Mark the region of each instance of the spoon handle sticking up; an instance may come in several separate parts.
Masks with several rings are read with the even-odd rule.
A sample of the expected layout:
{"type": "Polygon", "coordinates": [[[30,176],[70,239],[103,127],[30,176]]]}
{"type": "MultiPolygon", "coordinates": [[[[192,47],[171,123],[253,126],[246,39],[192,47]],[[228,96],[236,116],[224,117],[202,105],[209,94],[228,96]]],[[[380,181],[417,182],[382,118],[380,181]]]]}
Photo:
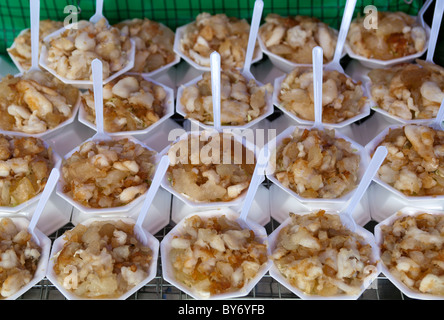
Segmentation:
{"type": "Polygon", "coordinates": [[[386,157],[387,153],[387,148],[383,146],[379,146],[376,150],[358,186],[348,204],[344,212],[349,216],[354,224],[354,219],[352,218],[352,214],[363,196],[378,170],[381,165],[386,157]]]}
{"type": "Polygon", "coordinates": [[[36,226],[48,200],[51,195],[54,188],[58,181],[60,174],[58,169],[53,168],[48,179],[40,198],[35,211],[34,212],[30,222],[28,226],[28,230],[32,236],[36,244],[40,246],[40,241],[36,235],[35,237],[35,231],[36,226]]]}
{"type": "Polygon", "coordinates": [[[40,12],[40,0],[31,0],[30,3],[31,30],[31,70],[40,70],[39,65],[39,34],[40,12]]]}
{"type": "Polygon", "coordinates": [[[210,54],[211,74],[212,100],[213,106],[213,125],[216,131],[219,132],[221,131],[221,92],[220,94],[221,88],[220,83],[221,79],[220,72],[221,74],[220,67],[221,63],[220,62],[220,56],[218,52],[215,51],[210,54]]]}
{"type": "Polygon", "coordinates": [[[103,1],[105,0],[96,0],[96,10],[94,15],[90,18],[90,22],[97,23],[102,17],[103,19],[103,1]]]}
{"type": "Polygon", "coordinates": [[[255,196],[257,189],[262,181],[265,171],[267,165],[268,155],[268,148],[266,145],[260,152],[250,183],[245,200],[242,207],[240,218],[242,221],[246,221],[249,212],[255,196]]]}
{"type": "Polygon", "coordinates": [[[338,36],[337,43],[335,50],[334,55],[332,62],[335,66],[340,68],[343,72],[342,68],[340,65],[340,61],[346,39],[349,29],[350,24],[352,19],[357,0],[347,0],[346,2],[340,28],[338,36]]]}
{"type": "MultiPolygon", "coordinates": [[[[436,117],[433,121],[431,126],[438,130],[443,130],[442,125],[442,124],[444,120],[444,98],[441,104],[436,117]]],[[[444,0],[443,1],[444,3],[444,0]]]]}
{"type": "Polygon", "coordinates": [[[97,134],[104,135],[103,112],[103,81],[102,62],[98,59],[94,59],[92,62],[93,89],[94,93],[94,101],[96,117],[96,122],[97,134]]]}
{"type": "Polygon", "coordinates": [[[149,209],[158,190],[161,182],[169,166],[169,160],[168,156],[163,156],[160,161],[157,167],[154,177],[148,190],[143,205],[136,222],[135,227],[135,232],[137,237],[139,241],[146,245],[148,241],[147,237],[142,228],[142,225],[145,219],[149,209]]]}
{"type": "Polygon", "coordinates": [[[428,62],[433,63],[433,59],[434,55],[441,24],[444,8],[444,0],[436,0],[435,5],[431,30],[430,33],[429,42],[427,51],[426,60],[428,62]]]}
{"type": "Polygon", "coordinates": [[[314,103],[314,112],[315,118],[314,123],[314,127],[320,130],[324,129],[323,128],[322,121],[322,95],[323,73],[323,49],[318,46],[313,49],[312,53],[313,63],[313,69],[314,103]]]}
{"type": "Polygon", "coordinates": [[[249,38],[247,48],[243,70],[242,74],[251,74],[251,65],[256,45],[257,36],[262,14],[263,9],[264,5],[263,0],[256,0],[254,6],[252,20],[250,28],[249,38]]]}

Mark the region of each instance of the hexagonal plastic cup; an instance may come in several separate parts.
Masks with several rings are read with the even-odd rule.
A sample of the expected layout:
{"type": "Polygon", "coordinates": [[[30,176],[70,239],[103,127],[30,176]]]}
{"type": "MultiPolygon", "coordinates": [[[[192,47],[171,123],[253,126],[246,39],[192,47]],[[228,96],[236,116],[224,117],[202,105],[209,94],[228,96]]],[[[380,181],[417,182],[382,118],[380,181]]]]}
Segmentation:
{"type": "MultiPolygon", "coordinates": [[[[152,251],[152,258],[148,273],[148,274],[142,281],[120,296],[115,298],[107,298],[107,300],[124,300],[126,299],[135,293],[141,288],[152,280],[156,276],[158,259],[159,245],[159,240],[145,230],[143,230],[148,240],[148,247],[150,247],[152,251]]],[[[48,265],[46,276],[68,300],[87,300],[88,298],[79,296],[67,289],[58,281],[57,276],[54,271],[55,256],[59,253],[66,241],[63,234],[54,241],[51,251],[50,258],[48,265]]],[[[102,221],[121,220],[127,223],[136,224],[133,219],[121,217],[107,218],[92,218],[85,221],[81,224],[87,226],[96,221],[102,221]]]]}
{"type": "MultiPolygon", "coordinates": [[[[37,268],[30,282],[29,282],[18,290],[17,292],[5,299],[7,300],[14,300],[18,298],[28,291],[44,278],[47,272],[48,263],[51,247],[51,240],[44,234],[38,229],[33,229],[40,242],[41,252],[37,268]]],[[[21,230],[27,229],[29,224],[29,220],[25,218],[14,217],[11,218],[16,226],[21,230]]]]}
{"type": "MultiPolygon", "coordinates": [[[[358,225],[355,225],[349,216],[333,211],[327,211],[326,213],[339,215],[343,224],[347,229],[352,230],[364,239],[364,242],[370,244],[372,251],[373,260],[376,264],[376,271],[366,277],[360,287],[359,293],[351,295],[342,294],[344,295],[325,296],[308,294],[302,290],[292,285],[286,277],[282,274],[274,263],[269,270],[269,275],[293,293],[302,299],[307,300],[355,300],[359,298],[366,289],[367,289],[380,273],[379,259],[379,251],[374,238],[373,234],[364,228],[358,225]]],[[[269,235],[268,239],[271,252],[273,253],[276,248],[278,239],[279,232],[286,226],[290,224],[292,219],[289,217],[277,228],[269,235]]],[[[295,212],[295,214],[302,215],[313,213],[311,211],[309,212],[295,212]]]]}
{"type": "MultiPolygon", "coordinates": [[[[311,129],[311,127],[291,126],[286,129],[273,140],[268,143],[270,154],[269,163],[267,167],[266,174],[267,178],[276,185],[299,201],[303,205],[310,210],[321,209],[339,211],[344,208],[346,203],[349,201],[353,194],[355,189],[354,189],[342,196],[334,199],[314,198],[308,198],[300,196],[298,193],[286,187],[276,178],[275,171],[276,170],[275,165],[272,160],[277,148],[281,145],[284,139],[289,137],[292,135],[296,128],[303,129],[311,129]]],[[[368,165],[369,157],[364,148],[354,141],[336,131],[335,134],[337,138],[342,138],[351,143],[352,148],[360,155],[360,160],[357,184],[363,176],[368,165]]]]}
{"type": "MultiPolygon", "coordinates": [[[[384,220],[380,222],[375,226],[374,231],[376,241],[376,245],[380,248],[383,243],[384,239],[383,240],[382,226],[388,226],[393,224],[397,220],[407,216],[414,216],[421,213],[427,213],[435,215],[444,215],[444,211],[440,210],[425,209],[417,207],[404,207],[384,220]]],[[[381,272],[404,294],[409,297],[413,299],[428,300],[444,300],[444,295],[441,296],[432,294],[419,292],[419,290],[412,288],[407,285],[398,277],[392,273],[381,259],[381,272]]]]}
{"type": "MultiPolygon", "coordinates": [[[[269,261],[264,265],[261,266],[255,277],[246,283],[243,287],[238,290],[220,294],[208,295],[200,293],[192,288],[187,286],[176,279],[174,269],[170,260],[171,242],[173,238],[182,234],[185,222],[188,217],[185,217],[165,236],[161,242],[160,247],[162,266],[162,271],[164,279],[193,298],[201,300],[216,300],[233,298],[246,296],[263,277],[271,266],[271,262],[269,261]]],[[[267,243],[267,234],[265,228],[250,220],[247,220],[248,226],[241,220],[238,220],[240,216],[238,213],[228,208],[222,208],[220,209],[198,212],[195,213],[204,219],[207,218],[225,215],[228,219],[238,221],[243,228],[247,228],[253,230],[260,242],[267,243]]],[[[270,253],[269,248],[267,248],[269,254],[270,253]]]]}

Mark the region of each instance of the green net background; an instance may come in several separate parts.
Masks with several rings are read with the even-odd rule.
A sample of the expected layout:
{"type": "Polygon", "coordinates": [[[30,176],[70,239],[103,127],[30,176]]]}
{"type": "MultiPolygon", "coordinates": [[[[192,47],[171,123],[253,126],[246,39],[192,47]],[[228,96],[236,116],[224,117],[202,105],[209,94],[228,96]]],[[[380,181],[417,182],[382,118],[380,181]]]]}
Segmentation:
{"type": "MultiPolygon", "coordinates": [[[[141,0],[105,0],[103,11],[108,20],[113,24],[125,19],[146,17],[153,20],[161,22],[174,29],[194,20],[196,15],[204,11],[212,14],[222,12],[230,16],[250,19],[255,0],[141,0]]],[[[263,17],[272,12],[284,15],[294,15],[298,14],[314,16],[338,29],[340,24],[346,0],[319,0],[315,1],[291,0],[264,0],[264,6],[263,17]]],[[[0,0],[0,53],[4,54],[6,49],[11,45],[14,39],[22,29],[29,27],[29,0],[0,0]]],[[[41,0],[41,19],[50,19],[63,21],[69,14],[63,11],[66,5],[73,5],[80,8],[79,19],[89,19],[95,12],[95,0],[41,0]]],[[[358,0],[356,7],[355,15],[362,11],[367,4],[374,4],[379,10],[402,11],[414,15],[422,5],[422,0],[401,1],[365,1],[358,0]]]]}

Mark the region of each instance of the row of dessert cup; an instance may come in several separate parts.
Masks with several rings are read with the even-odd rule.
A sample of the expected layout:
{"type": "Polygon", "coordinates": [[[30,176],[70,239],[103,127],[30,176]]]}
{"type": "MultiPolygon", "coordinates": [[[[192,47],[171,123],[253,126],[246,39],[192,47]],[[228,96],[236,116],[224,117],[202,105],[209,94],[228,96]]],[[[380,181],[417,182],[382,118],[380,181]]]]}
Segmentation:
{"type": "MultiPolygon", "coordinates": [[[[246,295],[262,277],[266,273],[268,268],[271,275],[297,295],[306,299],[326,299],[326,297],[312,296],[307,295],[291,286],[288,282],[273,265],[269,262],[258,274],[255,280],[248,283],[248,285],[242,288],[241,292],[231,293],[210,297],[214,299],[234,297],[246,295]]],[[[195,298],[201,298],[198,293],[188,287],[177,282],[174,276],[174,273],[169,262],[164,260],[162,264],[164,266],[163,275],[165,279],[195,298]]],[[[171,238],[180,233],[180,228],[183,227],[183,219],[164,239],[161,246],[161,251],[162,259],[167,259],[170,248],[171,238]]],[[[372,246],[374,256],[377,257],[379,253],[372,234],[361,227],[354,229],[372,246]]],[[[361,155],[361,166],[360,178],[362,178],[363,171],[362,170],[369,155],[364,153],[365,149],[356,144],[348,139],[361,155]]],[[[189,205],[195,205],[182,195],[177,193],[173,190],[168,182],[164,179],[162,186],[189,205]]],[[[372,278],[370,277],[363,283],[360,294],[355,296],[344,296],[339,298],[354,299],[358,298],[376,277],[377,273],[372,278]]],[[[286,223],[285,222],[271,234],[267,240],[270,246],[268,248],[269,254],[273,248],[270,244],[275,242],[277,234],[286,223]]],[[[334,205],[336,214],[341,210],[349,199],[350,195],[347,195],[344,199],[340,199],[334,205]]],[[[219,210],[214,211],[202,212],[198,215],[208,217],[216,215],[224,214],[228,215],[228,211],[222,209],[223,213],[219,210]]],[[[290,127],[277,137],[274,145],[278,144],[282,139],[290,134],[294,131],[295,127],[290,127]]],[[[328,204],[318,200],[314,200],[311,204],[313,209],[329,206],[328,204]]],[[[253,226],[254,231],[263,238],[266,233],[264,229],[257,229],[253,226]]],[[[272,178],[272,175],[267,175],[268,178],[288,192],[292,192],[286,188],[283,188],[277,180],[272,178]]],[[[409,295],[414,297],[416,293],[408,292],[409,295]]],[[[211,205],[205,204],[205,207],[212,207],[211,205]]],[[[425,298],[430,297],[425,295],[420,297],[425,298]]],[[[295,197],[299,196],[295,194],[291,195],[295,197]]],[[[378,271],[381,268],[378,263],[378,271]]],[[[337,300],[338,297],[331,297],[337,300]]],[[[307,199],[299,199],[303,201],[307,199]]],[[[375,261],[379,261],[378,257],[375,261]]],[[[332,210],[332,207],[327,208],[332,210]]],[[[186,138],[185,135],[182,139],[186,138]]]]}
{"type": "MultiPolygon", "coordinates": [[[[68,299],[82,299],[64,288],[58,282],[52,268],[54,263],[52,257],[62,248],[64,240],[62,236],[53,243],[50,255],[51,242],[45,235],[39,232],[42,245],[42,257],[32,281],[9,299],[15,299],[24,293],[46,276],[62,293],[68,299]]],[[[303,292],[293,287],[280,273],[273,264],[269,261],[248,284],[239,291],[214,296],[210,299],[219,299],[239,297],[247,295],[252,289],[268,271],[270,275],[295,294],[304,299],[356,299],[364,292],[379,273],[375,273],[375,277],[367,279],[363,285],[359,294],[355,296],[346,296],[324,297],[307,295],[303,292]]],[[[373,247],[373,255],[379,260],[378,247],[382,244],[381,225],[391,225],[395,220],[407,215],[414,215],[424,211],[417,208],[410,208],[406,207],[380,223],[375,228],[375,235],[358,226],[354,231],[373,247]]],[[[191,289],[176,281],[171,264],[167,262],[171,239],[180,233],[184,223],[180,223],[166,235],[161,244],[163,278],[194,298],[201,299],[199,295],[191,289]]],[[[153,251],[153,262],[150,267],[149,275],[139,284],[118,298],[126,299],[155,277],[156,272],[159,244],[158,240],[145,231],[149,241],[149,245],[153,251]]],[[[269,245],[268,250],[269,255],[275,249],[277,234],[290,221],[285,221],[267,237],[267,233],[263,227],[248,220],[248,227],[255,232],[256,236],[269,245]]],[[[443,298],[424,294],[420,294],[409,288],[390,273],[383,264],[379,262],[377,270],[383,272],[403,293],[412,298],[421,299],[439,299],[443,298]]],[[[238,218],[238,213],[227,208],[216,210],[211,210],[199,213],[201,217],[206,218],[223,215],[234,220],[238,218]]],[[[27,228],[27,220],[23,218],[14,218],[14,222],[21,228],[27,228]]],[[[100,219],[96,218],[85,221],[81,224],[87,225],[100,219]]],[[[443,214],[440,212],[432,211],[427,211],[432,214],[443,214]]],[[[128,222],[133,221],[120,217],[116,218],[128,222]]],[[[99,218],[103,220],[112,220],[109,218],[99,218]]],[[[350,227],[350,222],[343,224],[350,227]]],[[[300,212],[299,214],[305,214],[310,212],[300,212]]],[[[348,218],[343,216],[341,218],[348,218]]]]}
{"type": "MultiPolygon", "coordinates": [[[[172,273],[171,275],[171,270],[165,270],[165,276],[168,281],[170,281],[174,283],[174,279],[172,273]]],[[[285,285],[285,279],[279,278],[280,277],[279,273],[274,272],[274,274],[271,268],[270,273],[272,274],[280,281],[285,285]]],[[[72,294],[68,292],[63,292],[64,290],[63,288],[58,288],[65,294],[66,298],[73,299],[77,297],[72,296],[72,294]]],[[[245,288],[242,294],[248,293],[250,289],[254,286],[254,282],[250,282],[249,286],[245,288]]],[[[141,287],[139,286],[138,286],[120,298],[124,298],[127,297],[138,289],[141,287]]],[[[227,295],[221,296],[218,298],[227,298],[234,295],[234,296],[237,294],[229,294],[227,295]]],[[[186,287],[182,287],[180,284],[176,284],[177,286],[186,292],[187,288],[186,287]]],[[[293,291],[298,295],[304,297],[304,293],[298,292],[297,290],[293,291]]],[[[57,248],[56,243],[54,245],[54,251],[57,248]]],[[[411,296],[414,296],[414,293],[407,293],[411,296]]],[[[152,280],[147,278],[145,283],[152,280]]],[[[61,242],[57,242],[57,245],[61,245],[61,242]]],[[[40,272],[35,275],[41,275],[42,273],[40,272]]],[[[309,299],[314,297],[305,297],[305,298],[309,299]]],[[[47,270],[51,270],[50,265],[47,270]]],[[[153,275],[153,271],[149,274],[153,275]]],[[[188,292],[192,295],[194,293],[190,292],[188,292]]],[[[268,270],[263,270],[265,271],[262,275],[268,270]]],[[[43,251],[46,252],[47,248],[43,251]]],[[[294,130],[294,127],[290,129],[294,130]]],[[[259,232],[258,230],[258,234],[262,234],[259,232]]],[[[154,244],[155,246],[155,241],[153,240],[154,242],[153,246],[154,244]]],[[[423,298],[427,298],[425,297],[420,297],[423,298]]],[[[167,242],[168,238],[166,238],[167,242]]],[[[153,251],[157,252],[156,250],[153,251]]],[[[51,278],[51,276],[48,277],[51,278]]],[[[54,278],[51,279],[54,280],[54,278]]]]}
{"type": "MultiPolygon", "coordinates": [[[[270,273],[277,280],[287,287],[297,295],[306,299],[319,298],[325,299],[325,297],[321,297],[305,296],[304,294],[287,283],[271,264],[267,264],[267,267],[259,273],[260,277],[249,283],[248,287],[243,288],[241,292],[226,294],[215,298],[225,298],[246,295],[268,270],[267,268],[271,268],[270,273]]],[[[165,267],[164,274],[165,279],[179,287],[180,289],[194,297],[199,298],[192,291],[180,284],[175,282],[174,275],[167,262],[162,263],[165,267]]],[[[199,213],[205,215],[210,215],[224,214],[228,216],[235,216],[238,214],[226,206],[216,209],[213,205],[203,204],[204,207],[212,209],[205,213],[199,213]]],[[[180,232],[181,223],[179,223],[164,239],[163,243],[165,244],[162,249],[162,257],[167,257],[169,239],[174,236],[175,232],[180,232]]],[[[326,206],[326,203],[317,203],[308,210],[324,208],[332,212],[338,212],[343,207],[347,201],[342,198],[343,202],[334,208],[326,206]]],[[[428,295],[417,295],[413,292],[404,289],[405,285],[399,284],[394,280],[395,285],[399,287],[401,291],[412,297],[418,297],[422,299],[428,298],[428,295]]],[[[267,235],[264,228],[261,226],[253,223],[251,224],[256,226],[254,231],[264,239],[264,242],[267,235]]],[[[370,241],[372,236],[369,232],[359,226],[357,230],[365,239],[370,241]]],[[[63,241],[60,237],[53,245],[53,252],[51,256],[61,248],[63,241]]],[[[285,224],[284,221],[279,228],[269,236],[268,241],[269,244],[273,243],[277,233],[285,224]]],[[[69,299],[77,299],[78,297],[73,296],[72,293],[66,291],[64,288],[60,287],[55,283],[65,296],[69,299]]],[[[51,275],[52,267],[51,260],[49,260],[49,264],[47,267],[48,273],[48,277],[51,281],[55,280],[54,275],[51,275]]],[[[296,127],[292,127],[287,130],[289,131],[285,131],[276,139],[278,141],[293,131],[296,127]]],[[[171,189],[168,182],[164,180],[162,186],[180,198],[181,196],[174,193],[174,190],[171,189]]],[[[126,298],[137,290],[142,286],[138,286],[132,290],[120,298],[126,298]]],[[[145,279],[144,283],[151,281],[156,273],[155,271],[150,271],[150,278],[145,279]]],[[[382,224],[386,224],[394,220],[393,216],[380,223],[382,224]]],[[[151,244],[156,248],[156,239],[151,239],[151,244]]],[[[45,259],[42,259],[42,268],[46,269],[45,259]]],[[[42,273],[39,266],[40,271],[36,273],[36,277],[41,277],[42,273]]],[[[65,197],[65,200],[69,201],[71,204],[76,205],[71,199],[65,197]]],[[[363,291],[370,285],[370,281],[363,286],[363,291]]],[[[353,297],[346,296],[344,297],[334,297],[337,298],[356,298],[359,296],[353,297]]],[[[412,209],[405,209],[410,213],[415,211],[412,209]]],[[[363,156],[364,154],[362,147],[359,151],[363,156]]],[[[278,181],[272,181],[282,188],[278,181]]],[[[47,248],[43,248],[43,253],[48,252],[47,248]]],[[[380,244],[381,240],[377,238],[377,243],[380,244]]],[[[103,217],[100,219],[111,219],[108,217],[103,217]]],[[[269,247],[269,252],[275,248],[269,247]]],[[[284,188],[285,191],[290,192],[289,190],[284,188]]],[[[131,204],[128,209],[133,208],[131,204]]],[[[391,279],[393,278],[389,275],[386,275],[391,279]]],[[[187,201],[183,197],[182,201],[187,201]]],[[[29,285],[25,288],[30,289],[29,285]]],[[[118,217],[118,219],[122,219],[122,217],[118,217]]],[[[88,224],[87,220],[84,224],[88,224]]],[[[154,249],[153,252],[158,253],[154,249]]],[[[157,250],[158,248],[158,241],[157,243],[157,250]]],[[[65,156],[66,158],[69,154],[65,156]]],[[[272,178],[272,176],[267,177],[272,178]]],[[[372,247],[377,247],[373,245],[372,247]]]]}
{"type": "MultiPolygon", "coordinates": [[[[248,294],[249,289],[248,291],[246,287],[245,289],[245,293],[246,291],[248,294]]],[[[171,281],[175,281],[170,279],[172,279],[173,278],[169,278],[171,281]]],[[[301,293],[299,293],[299,295],[304,295],[301,293]]],[[[225,296],[227,297],[231,296],[229,295],[225,296]]],[[[168,273],[167,271],[166,276],[168,273]]],[[[250,290],[252,288],[251,286],[250,290]]],[[[184,290],[186,290],[185,287],[184,290]]],[[[309,298],[308,296],[307,298],[309,298]]]]}
{"type": "MultiPolygon", "coordinates": [[[[208,71],[209,67],[203,67],[199,65],[183,53],[180,48],[180,42],[188,25],[177,28],[175,35],[174,49],[176,58],[173,62],[164,67],[160,70],[146,74],[141,74],[144,78],[158,84],[153,80],[150,77],[168,70],[180,61],[181,58],[194,68],[201,71],[208,71]]],[[[267,107],[261,116],[248,123],[245,127],[250,127],[273,113],[273,105],[277,106],[282,111],[298,123],[305,125],[309,125],[313,122],[304,120],[280,106],[278,95],[280,91],[280,86],[286,75],[284,75],[275,79],[273,95],[267,103],[267,107]]],[[[259,62],[262,58],[262,53],[266,54],[275,66],[288,73],[297,66],[306,66],[295,64],[276,55],[267,50],[259,35],[258,40],[260,50],[255,50],[252,63],[259,62]]],[[[48,68],[45,61],[47,52],[44,45],[40,56],[40,65],[55,76],[65,83],[87,88],[91,86],[91,81],[72,81],[59,76],[55,71],[48,68]]],[[[359,114],[351,118],[336,124],[325,124],[334,128],[341,128],[362,119],[370,114],[370,106],[375,104],[369,98],[359,114]]],[[[158,123],[143,130],[128,132],[111,133],[111,135],[122,135],[145,134],[151,130],[174,113],[171,100],[168,98],[166,112],[158,123]]],[[[71,123],[75,117],[75,113],[79,110],[79,120],[91,128],[95,125],[85,118],[85,110],[79,106],[80,100],[73,109],[73,115],[58,127],[59,128],[71,123]]],[[[104,84],[121,75],[129,72],[134,64],[135,47],[133,41],[129,57],[131,58],[123,69],[113,74],[107,79],[104,80],[104,84]]],[[[186,112],[184,106],[180,103],[180,98],[184,87],[194,84],[201,79],[199,77],[178,88],[178,92],[176,106],[176,112],[182,116],[186,116],[186,112]]],[[[400,63],[413,61],[417,57],[421,56],[424,52],[398,59],[382,62],[379,66],[389,66],[400,63]]],[[[427,0],[418,14],[419,23],[427,29],[428,37],[430,33],[430,28],[425,24],[423,16],[432,1],[427,0]]],[[[47,36],[44,40],[46,44],[52,39],[71,27],[71,24],[47,36]]],[[[368,80],[363,87],[365,96],[370,97],[370,84],[368,80]]],[[[365,65],[361,60],[350,52],[349,47],[345,42],[345,51],[351,56],[365,65]]],[[[11,57],[18,68],[22,70],[21,66],[11,54],[11,57]]],[[[52,133],[55,129],[42,133],[37,136],[43,136],[52,133]]],[[[171,89],[163,87],[169,93],[171,89]]],[[[374,66],[378,66],[377,62],[373,61],[374,66]]],[[[386,114],[387,117],[392,117],[390,114],[386,114]]]]}
{"type": "MultiPolygon", "coordinates": [[[[170,68],[177,64],[182,59],[196,69],[202,71],[209,71],[209,67],[200,65],[183,53],[180,43],[190,23],[177,28],[175,32],[175,39],[173,49],[175,53],[175,59],[170,63],[160,68],[149,73],[143,73],[142,75],[149,77],[164,73],[170,68]]],[[[426,50],[428,39],[425,48],[420,52],[400,58],[388,60],[369,59],[358,55],[352,51],[348,43],[345,43],[344,54],[348,54],[351,58],[359,61],[365,66],[370,68],[391,66],[402,63],[409,62],[423,55],[426,50]]],[[[288,72],[298,66],[311,66],[309,65],[297,64],[281,57],[268,50],[259,36],[258,41],[260,50],[256,50],[252,63],[260,61],[264,54],[268,56],[274,65],[280,69],[288,72]]],[[[80,81],[65,79],[56,74],[56,72],[47,66],[47,52],[45,46],[43,46],[40,61],[41,66],[56,76],[65,83],[83,86],[92,84],[91,81],[80,81]]],[[[414,18],[426,29],[427,37],[430,33],[430,27],[424,22],[424,14],[434,0],[427,0],[414,18]]],[[[104,81],[106,83],[122,74],[131,70],[134,64],[134,59],[135,47],[133,42],[130,54],[131,58],[123,69],[115,73],[109,78],[104,81]]],[[[72,23],[56,31],[45,38],[44,42],[48,43],[50,39],[55,37],[72,27],[72,23]]],[[[12,60],[21,73],[25,71],[15,57],[11,54],[9,54],[12,60]]],[[[11,49],[16,45],[13,42],[11,49]]],[[[25,28],[21,33],[26,32],[25,28]]]]}
{"type": "MultiPolygon", "coordinates": [[[[353,51],[347,41],[345,42],[344,49],[345,53],[351,58],[358,61],[367,68],[381,68],[393,66],[398,64],[410,62],[422,56],[426,52],[428,44],[428,40],[430,33],[430,28],[424,20],[424,15],[433,0],[426,0],[416,16],[411,16],[426,30],[427,40],[423,50],[414,54],[390,60],[382,60],[363,57],[353,51]]],[[[260,37],[258,39],[262,52],[268,56],[274,65],[285,72],[289,72],[299,66],[303,67],[312,65],[301,64],[297,64],[269,51],[260,37]]]]}

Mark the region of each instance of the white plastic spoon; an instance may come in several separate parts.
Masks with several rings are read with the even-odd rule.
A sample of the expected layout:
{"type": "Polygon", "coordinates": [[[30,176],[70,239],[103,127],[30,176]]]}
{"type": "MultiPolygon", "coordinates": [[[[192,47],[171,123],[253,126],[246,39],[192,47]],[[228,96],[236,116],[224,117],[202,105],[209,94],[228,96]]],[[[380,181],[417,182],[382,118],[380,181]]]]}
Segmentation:
{"type": "Polygon", "coordinates": [[[148,239],[143,229],[142,225],[145,220],[146,216],[156,194],[162,180],[169,166],[169,160],[168,156],[163,156],[160,161],[158,165],[154,176],[151,184],[149,188],[141,210],[135,224],[134,229],[134,233],[137,239],[146,246],[148,243],[148,239]]]}
{"type": "Polygon", "coordinates": [[[442,123],[443,123],[444,119],[444,98],[443,100],[438,111],[437,115],[433,121],[432,120],[431,127],[434,128],[436,130],[444,130],[442,123]]]}
{"type": "Polygon", "coordinates": [[[51,172],[43,191],[40,198],[35,211],[34,212],[30,222],[28,226],[28,231],[31,235],[35,243],[39,246],[41,245],[39,238],[35,231],[36,226],[48,200],[51,195],[54,188],[58,181],[60,175],[59,170],[54,168],[51,172]]]}
{"type": "Polygon", "coordinates": [[[436,0],[435,2],[435,6],[432,24],[432,28],[431,28],[428,47],[427,52],[426,61],[430,63],[434,63],[433,58],[439,33],[444,9],[444,0],[436,0]]]}
{"type": "Polygon", "coordinates": [[[213,124],[214,128],[217,132],[221,132],[221,86],[220,84],[221,80],[220,72],[221,73],[220,67],[221,68],[220,56],[218,52],[215,51],[210,54],[211,78],[212,95],[213,113],[213,124]]]}
{"type": "Polygon", "coordinates": [[[89,21],[95,24],[101,20],[103,17],[106,20],[108,25],[109,25],[108,21],[106,19],[103,15],[103,4],[104,0],[97,0],[96,3],[96,10],[95,14],[91,17],[89,21]]]}
{"type": "Polygon", "coordinates": [[[36,71],[40,71],[39,64],[39,34],[40,12],[40,0],[30,0],[30,7],[31,27],[30,25],[31,33],[31,66],[28,72],[36,71]]]}
{"type": "Polygon", "coordinates": [[[345,209],[341,212],[347,215],[353,223],[354,231],[356,228],[356,224],[353,218],[352,219],[352,214],[362,198],[371,182],[376,174],[387,155],[387,148],[383,146],[379,146],[376,150],[359,184],[345,209]]]}
{"type": "Polygon", "coordinates": [[[250,183],[245,200],[244,201],[239,219],[246,223],[247,217],[256,194],[257,190],[265,175],[265,171],[267,166],[268,153],[268,149],[267,144],[260,152],[256,164],[250,183]]]}
{"type": "Polygon", "coordinates": [[[325,66],[326,70],[336,70],[341,73],[345,73],[344,70],[340,64],[340,59],[341,59],[344,46],[349,29],[350,24],[352,19],[356,4],[356,0],[347,0],[344,10],[343,17],[341,23],[334,55],[333,60],[325,66]]]}
{"type": "Polygon", "coordinates": [[[111,140],[111,137],[107,135],[104,131],[103,98],[103,79],[102,62],[98,59],[94,59],[91,64],[92,68],[93,83],[94,99],[95,110],[96,116],[96,127],[97,133],[93,136],[92,140],[111,140]]]}
{"type": "Polygon", "coordinates": [[[253,14],[250,29],[249,37],[246,54],[243,68],[242,73],[243,76],[249,78],[254,78],[250,70],[253,57],[255,49],[259,27],[262,15],[264,5],[263,0],[256,0],[254,6],[253,14]]]}
{"type": "Polygon", "coordinates": [[[315,117],[314,124],[314,128],[319,130],[323,130],[322,117],[322,95],[323,73],[323,49],[318,46],[313,49],[312,53],[313,65],[313,70],[314,102],[314,113],[315,117]]]}

